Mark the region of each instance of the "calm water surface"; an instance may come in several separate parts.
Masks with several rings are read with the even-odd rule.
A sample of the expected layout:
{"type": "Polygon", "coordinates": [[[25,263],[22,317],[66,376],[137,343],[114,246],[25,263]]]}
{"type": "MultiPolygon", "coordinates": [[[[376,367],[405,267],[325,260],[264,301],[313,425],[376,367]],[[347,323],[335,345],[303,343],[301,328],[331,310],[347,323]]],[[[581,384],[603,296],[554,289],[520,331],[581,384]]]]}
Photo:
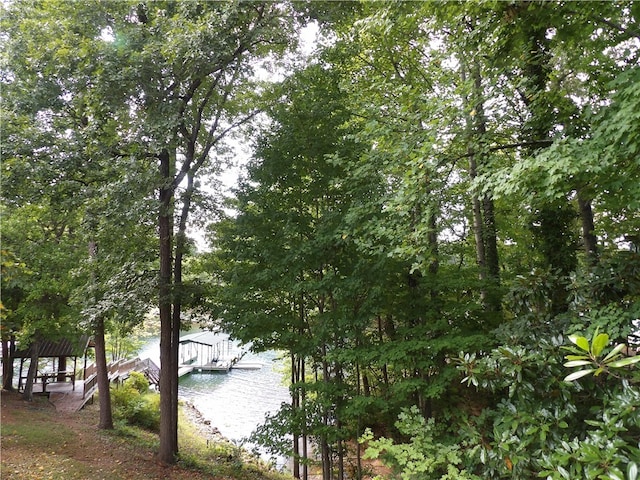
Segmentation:
{"type": "MultiPolygon", "coordinates": [[[[240,442],[251,434],[258,425],[262,424],[269,413],[275,413],[283,402],[289,402],[289,392],[283,381],[282,367],[283,363],[274,351],[257,354],[247,353],[241,362],[262,364],[262,368],[255,370],[232,369],[229,373],[191,373],[180,378],[179,387],[179,398],[191,402],[212,425],[220,430],[221,434],[235,442],[240,442]]],[[[159,366],[159,338],[152,338],[141,350],[138,355],[141,359],[150,358],[159,366]]],[[[223,334],[221,338],[226,338],[223,334]]]]}

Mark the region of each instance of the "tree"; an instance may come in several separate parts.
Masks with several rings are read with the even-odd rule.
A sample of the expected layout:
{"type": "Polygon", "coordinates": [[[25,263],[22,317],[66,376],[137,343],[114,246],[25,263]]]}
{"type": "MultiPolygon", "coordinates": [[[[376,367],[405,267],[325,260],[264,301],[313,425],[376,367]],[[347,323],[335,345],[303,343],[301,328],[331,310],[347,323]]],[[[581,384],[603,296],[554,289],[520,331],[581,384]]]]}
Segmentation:
{"type": "MultiPolygon", "coordinates": [[[[23,271],[20,281],[13,284],[9,283],[10,288],[3,290],[3,303],[9,307],[3,320],[3,327],[9,330],[2,333],[5,340],[15,337],[21,345],[31,345],[32,356],[24,391],[25,400],[32,400],[32,385],[35,377],[39,354],[38,349],[39,342],[45,339],[56,339],[73,333],[77,328],[77,309],[71,305],[70,297],[77,284],[66,265],[80,262],[78,246],[79,238],[73,231],[78,219],[70,212],[50,205],[26,206],[16,208],[3,208],[3,247],[17,260],[24,258],[25,262],[19,261],[16,267],[23,271]]],[[[12,364],[13,357],[6,360],[12,364]]],[[[6,252],[2,258],[7,259],[6,252]]]]}
{"type": "MultiPolygon", "coordinates": [[[[157,214],[160,243],[159,299],[161,322],[161,405],[162,411],[160,460],[172,463],[177,452],[177,355],[181,305],[182,261],[185,249],[185,232],[199,185],[198,176],[215,172],[219,163],[212,159],[223,151],[222,141],[228,133],[256,114],[251,105],[252,87],[246,83],[252,72],[251,59],[287,47],[289,19],[285,5],[268,3],[234,4],[212,3],[153,3],[127,2],[104,4],[86,2],[73,5],[73,13],[63,4],[53,4],[42,10],[36,3],[19,7],[36,15],[15,27],[15,31],[43,16],[62,19],[56,26],[50,21],[43,22],[44,28],[35,28],[39,35],[62,34],[56,41],[46,42],[50,49],[37,58],[44,59],[31,73],[33,79],[41,73],[45,84],[54,85],[63,96],[56,99],[73,105],[79,124],[72,126],[74,133],[81,134],[83,121],[92,127],[85,132],[91,146],[110,146],[101,154],[116,160],[118,164],[133,166],[137,176],[127,183],[130,192],[139,192],[138,199],[149,199],[154,193],[147,187],[154,186],[159,191],[157,214]],[[156,161],[159,168],[153,179],[147,174],[156,161]],[[80,39],[76,44],[64,43],[72,34],[80,39]],[[59,70],[69,74],[69,82],[58,76],[59,70]],[[174,245],[174,213],[178,219],[174,245]],[[111,114],[104,124],[98,121],[107,113],[111,114]],[[174,208],[176,201],[182,201],[181,209],[174,208]],[[70,60],[68,66],[62,67],[64,59],[70,60]],[[91,94],[84,95],[87,85],[91,94]]],[[[100,178],[107,185],[117,183],[117,178],[100,178]]],[[[99,327],[103,318],[97,317],[99,327]]]]}
{"type": "Polygon", "coordinates": [[[132,45],[139,55],[135,67],[142,66],[136,83],[141,89],[135,92],[144,111],[141,126],[148,136],[149,153],[157,158],[159,163],[159,212],[158,217],[160,248],[159,298],[161,329],[161,373],[160,386],[162,415],[160,430],[161,443],[159,459],[171,464],[177,451],[177,356],[181,315],[182,261],[184,253],[186,228],[196,184],[195,179],[212,168],[212,155],[220,150],[222,141],[228,133],[244,123],[257,113],[250,105],[252,87],[246,83],[251,73],[250,60],[274,49],[285,48],[288,42],[286,12],[281,5],[264,3],[234,5],[217,3],[197,5],[168,3],[161,8],[159,4],[137,6],[134,17],[125,18],[117,32],[133,39],[132,45]],[[176,212],[177,231],[173,245],[174,198],[185,181],[186,185],[181,196],[182,208],[176,212]]]}
{"type": "Polygon", "coordinates": [[[324,478],[330,478],[330,449],[333,443],[343,449],[343,432],[330,433],[340,427],[342,415],[330,405],[337,404],[340,409],[345,388],[344,377],[347,365],[331,356],[337,336],[350,343],[354,331],[365,327],[369,317],[359,315],[360,297],[366,290],[361,279],[363,265],[350,262],[354,247],[348,239],[340,237],[341,218],[349,203],[333,180],[340,177],[340,167],[325,158],[326,154],[353,149],[353,143],[341,139],[340,126],[345,117],[335,76],[314,64],[276,89],[273,97],[281,99],[267,109],[274,120],[257,141],[258,158],[250,168],[248,180],[238,194],[238,218],[217,226],[214,245],[220,249],[218,253],[230,267],[223,277],[221,299],[223,324],[236,337],[248,342],[255,339],[253,347],[257,349],[283,348],[290,353],[293,406],[287,422],[294,436],[295,475],[300,476],[298,459],[307,457],[307,435],[316,437],[322,451],[324,478]],[[307,418],[313,410],[319,415],[315,422],[307,418]],[[313,375],[319,380],[314,383],[310,380],[313,375]]]}
{"type": "MultiPolygon", "coordinates": [[[[600,129],[598,119],[614,98],[635,96],[635,87],[621,87],[619,93],[606,86],[610,77],[630,78],[637,49],[629,41],[634,31],[631,5],[590,4],[584,8],[561,4],[549,9],[535,2],[475,5],[381,2],[354,7],[324,3],[305,8],[334,36],[316,60],[324,73],[308,66],[291,80],[298,90],[279,92],[283,108],[269,111],[273,124],[258,144],[248,180],[239,193],[238,216],[215,231],[229,273],[220,280],[223,301],[219,309],[239,338],[256,338],[261,347],[284,345],[297,353],[292,360],[293,406],[271,421],[272,431],[262,430],[263,437],[279,430],[317,434],[325,478],[345,475],[340,464],[342,439],[360,428],[348,429],[373,410],[382,425],[371,425],[376,432],[394,428],[386,416],[414,403],[423,417],[459,419],[435,429],[440,438],[460,438],[459,429],[471,412],[501,403],[496,417],[510,419],[509,410],[547,405],[547,399],[523,395],[516,406],[506,398],[510,382],[518,389],[518,366],[530,351],[517,342],[552,342],[565,329],[579,327],[581,314],[615,326],[616,334],[629,334],[634,288],[621,287],[635,267],[621,268],[622,254],[593,247],[599,220],[622,208],[616,218],[627,227],[635,225],[637,216],[616,199],[599,213],[591,208],[611,190],[596,192],[576,179],[606,183],[592,172],[579,174],[581,164],[596,169],[595,162],[577,161],[571,157],[588,158],[586,150],[569,150],[566,145],[591,146],[589,134],[600,129]],[[454,360],[461,349],[475,356],[491,350],[498,340],[504,361],[516,365],[508,382],[474,400],[472,392],[458,385],[454,360]],[[608,306],[577,306],[566,298],[578,294],[576,288],[598,289],[608,306]],[[611,256],[595,270],[580,272],[584,264],[611,256]],[[343,251],[356,268],[344,268],[343,251]],[[359,289],[362,270],[371,274],[359,289]],[[337,86],[330,92],[320,88],[333,81],[337,86]],[[303,372],[315,364],[315,379],[303,372]],[[326,120],[341,117],[340,129],[326,120]],[[584,241],[584,256],[578,254],[578,240],[584,241]],[[357,310],[349,292],[363,302],[357,310]],[[590,274],[599,279],[598,287],[587,280],[590,274]],[[242,310],[251,312],[246,321],[240,321],[242,310]],[[340,222],[330,215],[339,209],[340,222]],[[327,411],[333,422],[322,422],[327,411]],[[336,389],[324,385],[331,378],[336,389]]],[[[626,161],[635,147],[635,122],[621,122],[619,174],[607,169],[613,184],[637,189],[619,178],[637,169],[626,161]]],[[[495,472],[518,459],[521,475],[530,475],[528,458],[539,444],[531,441],[511,456],[496,457],[495,472]]],[[[467,458],[464,449],[442,449],[478,471],[493,474],[467,458]]]]}
{"type": "MultiPolygon", "coordinates": [[[[99,74],[105,59],[105,43],[101,36],[109,25],[103,6],[81,5],[51,4],[47,6],[25,3],[9,9],[6,18],[10,40],[7,52],[6,89],[9,93],[9,107],[15,115],[8,123],[10,127],[4,147],[9,160],[4,163],[10,201],[45,205],[51,202],[76,213],[79,219],[73,228],[79,239],[84,235],[84,248],[73,247],[91,257],[94,266],[97,257],[98,217],[103,216],[102,225],[112,222],[108,228],[125,226],[124,218],[115,219],[105,211],[131,211],[135,200],[106,203],[105,184],[112,180],[112,188],[117,189],[117,179],[124,170],[114,160],[114,150],[124,132],[115,130],[111,113],[119,89],[107,89],[99,74]],[[46,39],[47,48],[42,49],[42,38],[46,39]],[[58,22],[50,22],[50,18],[59,18],[58,22]]],[[[93,331],[97,348],[99,394],[101,398],[101,428],[112,428],[109,394],[109,383],[104,352],[104,314],[89,316],[87,328],[93,331]]],[[[117,268],[126,265],[126,252],[136,248],[134,243],[123,250],[113,243],[109,261],[117,268]]],[[[71,261],[62,268],[78,279],[86,262],[71,261]]],[[[94,289],[80,302],[74,302],[74,307],[99,302],[94,289]]],[[[67,301],[81,296],[82,288],[78,285],[67,301]]],[[[89,283],[95,287],[97,276],[93,270],[89,283]]],[[[103,251],[108,252],[107,245],[101,245],[103,251]]],[[[90,305],[94,313],[98,310],[95,305],[90,305]]]]}

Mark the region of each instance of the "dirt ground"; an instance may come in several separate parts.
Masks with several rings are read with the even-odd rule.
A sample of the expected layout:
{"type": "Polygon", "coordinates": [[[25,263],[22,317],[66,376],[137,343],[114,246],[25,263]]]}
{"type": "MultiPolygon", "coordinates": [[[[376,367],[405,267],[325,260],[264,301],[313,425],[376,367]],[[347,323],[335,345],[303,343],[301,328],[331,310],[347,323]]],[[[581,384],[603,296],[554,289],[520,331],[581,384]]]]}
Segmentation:
{"type": "Polygon", "coordinates": [[[0,479],[5,480],[31,479],[46,480],[146,480],[161,479],[184,480],[212,479],[216,478],[196,471],[174,466],[161,465],[155,460],[153,450],[148,446],[132,446],[131,441],[97,429],[99,414],[97,405],[89,405],[79,412],[69,413],[57,412],[46,397],[37,397],[32,403],[24,402],[17,393],[1,391],[1,422],[0,426],[1,452],[0,479]]]}
{"type": "MultiPolygon", "coordinates": [[[[35,396],[34,402],[24,402],[19,393],[2,391],[0,395],[1,407],[0,440],[0,480],[221,480],[233,480],[237,478],[258,480],[293,477],[251,473],[238,476],[215,476],[179,465],[163,465],[156,461],[154,449],[151,445],[158,437],[151,433],[143,445],[134,443],[133,439],[98,429],[99,409],[97,404],[87,406],[79,412],[58,412],[45,396],[35,396]]],[[[221,439],[200,421],[197,412],[187,408],[184,414],[204,438],[221,439]]],[[[377,460],[366,462],[365,469],[369,474],[364,478],[372,478],[377,474],[387,474],[391,472],[377,460]]],[[[312,474],[310,478],[322,478],[319,474],[312,474]]]]}

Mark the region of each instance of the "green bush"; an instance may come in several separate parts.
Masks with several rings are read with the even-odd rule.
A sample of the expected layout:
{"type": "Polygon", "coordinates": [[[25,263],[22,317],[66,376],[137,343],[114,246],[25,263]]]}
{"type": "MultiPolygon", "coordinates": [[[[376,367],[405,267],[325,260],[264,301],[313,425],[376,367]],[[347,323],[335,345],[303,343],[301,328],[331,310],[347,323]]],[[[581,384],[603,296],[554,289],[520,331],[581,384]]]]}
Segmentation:
{"type": "Polygon", "coordinates": [[[159,432],[160,416],[160,408],[159,410],[160,399],[158,394],[149,390],[149,383],[143,375],[137,372],[132,372],[132,375],[119,387],[115,387],[111,389],[112,404],[114,409],[114,416],[132,425],[136,425],[154,432],[159,432]]]}
{"type": "Polygon", "coordinates": [[[145,375],[139,372],[131,371],[128,379],[123,383],[130,386],[142,394],[146,394],[149,390],[150,384],[148,380],[145,375]]]}

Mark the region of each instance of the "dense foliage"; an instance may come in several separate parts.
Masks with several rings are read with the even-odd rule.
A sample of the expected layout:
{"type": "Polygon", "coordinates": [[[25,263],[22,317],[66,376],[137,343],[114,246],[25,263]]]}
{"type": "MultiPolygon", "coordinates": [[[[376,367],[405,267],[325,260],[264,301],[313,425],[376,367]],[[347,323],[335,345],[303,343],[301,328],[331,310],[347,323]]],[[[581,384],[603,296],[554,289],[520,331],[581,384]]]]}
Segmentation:
{"type": "MultiPolygon", "coordinates": [[[[323,480],[365,477],[366,458],[383,457],[398,478],[637,478],[640,436],[638,363],[634,350],[640,342],[640,11],[637,2],[80,2],[75,4],[29,1],[5,6],[8,47],[3,57],[3,277],[3,338],[48,333],[79,315],[93,326],[128,327],[155,291],[163,327],[163,399],[175,400],[174,357],[181,310],[204,311],[237,338],[260,350],[278,349],[288,354],[292,400],[257,430],[255,439],[294,459],[294,475],[307,479],[311,463],[321,465],[323,480]],[[242,129],[253,153],[224,218],[203,188],[229,153],[226,137],[242,129]],[[306,57],[280,57],[293,43],[294,18],[319,27],[313,55],[306,57]],[[210,253],[197,255],[185,237],[191,221],[209,226],[210,253]],[[272,82],[257,81],[257,67],[279,69],[272,82]],[[149,245],[152,234],[158,234],[159,254],[149,245]]],[[[170,421],[161,416],[162,458],[169,461],[177,450],[170,421]]]]}
{"type": "Polygon", "coordinates": [[[150,385],[145,376],[141,373],[133,371],[130,376],[120,385],[112,387],[111,395],[113,400],[113,406],[116,419],[131,425],[135,425],[157,433],[159,432],[160,418],[159,404],[160,400],[158,393],[150,390],[150,385]]]}
{"type": "Polygon", "coordinates": [[[317,19],[325,36],[313,59],[270,91],[277,103],[267,109],[269,120],[254,139],[254,155],[234,203],[238,215],[212,226],[218,314],[230,332],[260,349],[282,349],[290,354],[292,401],[255,434],[274,449],[301,459],[294,473],[306,478],[308,458],[321,461],[324,479],[361,477],[366,467],[352,440],[359,437],[368,445],[367,456],[385,458],[401,478],[634,478],[638,458],[637,365],[617,357],[634,351],[617,347],[608,359],[603,354],[605,331],[615,344],[636,344],[640,301],[638,242],[640,182],[639,140],[638,11],[632,3],[544,4],[533,2],[466,4],[448,3],[378,2],[357,4],[315,4],[304,11],[317,19]],[[562,365],[569,339],[593,337],[597,348],[562,365]],[[594,366],[563,381],[575,363],[594,366]]]}

